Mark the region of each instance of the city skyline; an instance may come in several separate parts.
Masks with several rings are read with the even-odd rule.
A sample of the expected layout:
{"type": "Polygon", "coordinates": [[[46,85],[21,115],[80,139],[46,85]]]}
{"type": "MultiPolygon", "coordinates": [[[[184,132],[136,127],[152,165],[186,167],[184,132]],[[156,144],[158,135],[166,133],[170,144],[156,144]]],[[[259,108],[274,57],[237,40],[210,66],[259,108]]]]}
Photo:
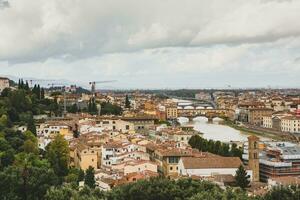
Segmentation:
{"type": "Polygon", "coordinates": [[[298,22],[299,16],[300,2],[291,0],[254,0],[250,2],[238,0],[216,1],[192,1],[188,3],[181,1],[138,1],[134,0],[105,2],[93,0],[85,1],[35,1],[25,2],[13,0],[0,0],[0,70],[0,74],[21,78],[32,77],[39,79],[49,79],[68,80],[77,84],[87,87],[89,81],[114,80],[119,81],[102,86],[110,89],[129,88],[226,88],[229,84],[232,88],[253,87],[296,87],[300,86],[300,80],[297,76],[300,72],[300,26],[298,22]]]}

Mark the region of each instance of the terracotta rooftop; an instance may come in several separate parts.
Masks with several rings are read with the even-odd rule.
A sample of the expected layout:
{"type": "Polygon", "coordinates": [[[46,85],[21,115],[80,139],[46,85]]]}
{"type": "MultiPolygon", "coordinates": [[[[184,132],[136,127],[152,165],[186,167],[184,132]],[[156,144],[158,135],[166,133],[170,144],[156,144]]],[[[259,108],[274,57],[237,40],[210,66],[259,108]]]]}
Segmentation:
{"type": "Polygon", "coordinates": [[[238,168],[242,163],[239,157],[209,157],[203,158],[187,157],[183,157],[182,160],[183,164],[186,169],[198,169],[217,168],[238,168]]]}

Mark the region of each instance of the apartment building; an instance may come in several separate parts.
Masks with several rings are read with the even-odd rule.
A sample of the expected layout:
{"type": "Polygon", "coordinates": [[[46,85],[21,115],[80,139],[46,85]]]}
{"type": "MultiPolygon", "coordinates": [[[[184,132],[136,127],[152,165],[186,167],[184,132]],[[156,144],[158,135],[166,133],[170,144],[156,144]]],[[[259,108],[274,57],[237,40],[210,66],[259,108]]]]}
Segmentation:
{"type": "Polygon", "coordinates": [[[273,110],[269,108],[250,108],[248,111],[248,123],[254,125],[258,126],[262,126],[263,124],[263,117],[266,116],[271,116],[273,112],[273,110]]]}
{"type": "Polygon", "coordinates": [[[177,119],[178,115],[177,108],[176,106],[166,106],[165,113],[166,111],[166,118],[169,119],[177,119]]]}
{"type": "Polygon", "coordinates": [[[266,128],[270,128],[279,131],[293,133],[300,133],[300,116],[296,115],[292,114],[294,113],[286,112],[288,113],[282,113],[274,114],[271,116],[263,116],[263,127],[266,128]]]}
{"type": "Polygon", "coordinates": [[[172,128],[170,129],[162,129],[161,131],[162,139],[166,141],[170,141],[179,142],[185,143],[187,145],[190,139],[193,135],[197,134],[196,131],[184,131],[180,129],[172,128]]]}
{"type": "Polygon", "coordinates": [[[114,165],[120,164],[120,163],[134,159],[137,160],[150,160],[149,155],[141,150],[144,150],[139,145],[130,143],[131,142],[114,141],[110,141],[105,144],[100,148],[102,148],[101,155],[102,164],[102,168],[110,168],[114,165]]]}
{"type": "Polygon", "coordinates": [[[285,132],[294,133],[300,133],[300,117],[298,116],[288,116],[281,118],[281,131],[285,132]]]}

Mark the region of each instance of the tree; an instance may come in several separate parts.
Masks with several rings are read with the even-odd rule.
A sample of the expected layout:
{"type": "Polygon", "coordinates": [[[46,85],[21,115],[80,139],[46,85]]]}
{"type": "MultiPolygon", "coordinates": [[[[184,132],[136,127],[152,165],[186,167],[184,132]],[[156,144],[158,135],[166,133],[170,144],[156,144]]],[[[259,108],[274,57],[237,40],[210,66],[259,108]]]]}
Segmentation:
{"type": "Polygon", "coordinates": [[[280,186],[272,188],[272,190],[267,193],[262,199],[267,200],[298,200],[300,195],[300,186],[298,185],[291,185],[293,186],[284,187],[280,186]]]}
{"type": "Polygon", "coordinates": [[[4,128],[7,127],[8,123],[8,117],[6,115],[2,115],[0,118],[0,128],[4,128]]]}
{"type": "Polygon", "coordinates": [[[0,199],[34,199],[43,199],[46,192],[51,186],[54,186],[58,184],[57,178],[53,171],[50,167],[49,163],[45,160],[40,160],[38,156],[31,154],[22,153],[17,155],[16,156],[16,160],[13,166],[9,166],[0,172],[0,199]]]}
{"type": "Polygon", "coordinates": [[[245,188],[249,187],[250,182],[249,177],[250,179],[250,175],[247,175],[247,173],[243,166],[244,165],[240,165],[240,166],[236,172],[235,178],[236,182],[237,185],[244,190],[245,188]]]}
{"type": "Polygon", "coordinates": [[[47,152],[46,156],[50,163],[56,174],[61,178],[67,175],[68,174],[68,170],[69,160],[70,159],[68,142],[66,141],[62,135],[58,134],[57,134],[52,142],[47,147],[47,152]]]}
{"type": "Polygon", "coordinates": [[[237,144],[233,143],[231,149],[230,154],[232,155],[230,156],[238,157],[242,158],[243,151],[241,149],[237,148],[237,144]]]}
{"type": "Polygon", "coordinates": [[[35,122],[32,115],[31,115],[27,123],[27,130],[31,131],[32,133],[36,135],[36,129],[35,122]]]}
{"type": "Polygon", "coordinates": [[[131,106],[130,101],[128,95],[126,95],[125,100],[125,108],[131,109],[130,108],[131,106]]]}
{"type": "Polygon", "coordinates": [[[12,164],[14,160],[14,156],[15,152],[14,150],[6,139],[0,137],[0,169],[1,169],[8,166],[12,164]]]}
{"type": "Polygon", "coordinates": [[[29,84],[27,80],[24,86],[24,89],[27,91],[29,91],[30,87],[29,89],[29,84]]]}
{"type": "Polygon", "coordinates": [[[23,147],[22,147],[24,152],[29,153],[38,154],[39,152],[39,150],[37,144],[33,142],[30,140],[26,140],[23,145],[23,147]]]}
{"type": "Polygon", "coordinates": [[[88,112],[93,115],[97,114],[98,111],[96,103],[94,98],[92,98],[89,100],[88,107],[88,112]]]}
{"type": "Polygon", "coordinates": [[[117,105],[114,105],[108,102],[105,102],[101,103],[101,115],[110,115],[108,114],[117,115],[121,115],[122,113],[122,108],[117,105]]]}
{"type": "Polygon", "coordinates": [[[72,104],[72,106],[68,107],[68,112],[73,113],[77,113],[78,111],[78,107],[76,103],[72,104]]]}
{"type": "Polygon", "coordinates": [[[44,88],[41,88],[41,99],[45,99],[45,92],[44,88]]]}
{"type": "Polygon", "coordinates": [[[94,175],[95,171],[94,173],[94,168],[90,166],[88,166],[90,167],[86,170],[84,182],[85,185],[90,187],[91,188],[95,188],[95,179],[94,175]]]}
{"type": "Polygon", "coordinates": [[[68,199],[77,200],[99,200],[108,199],[104,197],[104,192],[99,190],[100,189],[92,189],[88,187],[85,187],[80,190],[78,190],[75,188],[70,184],[65,184],[65,185],[58,187],[51,187],[47,192],[44,199],[47,200],[64,200],[68,199]]]}
{"type": "Polygon", "coordinates": [[[84,171],[81,169],[80,168],[78,175],[78,181],[77,179],[78,182],[83,181],[84,181],[85,175],[84,171]]]}

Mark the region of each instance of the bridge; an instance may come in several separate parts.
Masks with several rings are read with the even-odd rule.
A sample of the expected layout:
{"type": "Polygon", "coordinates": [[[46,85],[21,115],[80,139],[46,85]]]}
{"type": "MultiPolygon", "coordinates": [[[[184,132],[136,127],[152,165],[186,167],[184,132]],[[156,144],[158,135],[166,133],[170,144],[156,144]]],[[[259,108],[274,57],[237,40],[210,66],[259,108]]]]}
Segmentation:
{"type": "Polygon", "coordinates": [[[191,121],[195,118],[201,116],[208,118],[208,122],[212,122],[214,118],[218,117],[221,118],[225,117],[229,117],[232,112],[231,110],[225,109],[198,109],[194,108],[192,109],[177,109],[177,113],[178,117],[183,117],[187,118],[191,121]]]}

